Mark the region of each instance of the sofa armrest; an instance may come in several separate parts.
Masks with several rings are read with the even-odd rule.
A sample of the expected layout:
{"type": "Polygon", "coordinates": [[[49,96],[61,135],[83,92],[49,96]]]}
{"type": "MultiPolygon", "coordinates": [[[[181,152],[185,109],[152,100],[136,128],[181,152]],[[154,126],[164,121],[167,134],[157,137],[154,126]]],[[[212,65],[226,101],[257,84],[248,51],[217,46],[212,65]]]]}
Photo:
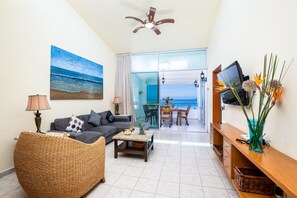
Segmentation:
{"type": "Polygon", "coordinates": [[[50,130],[55,130],[55,124],[56,123],[52,122],[50,124],[50,130]]]}
{"type": "Polygon", "coordinates": [[[114,115],[114,119],[115,117],[114,122],[131,122],[131,115],[114,115]]]}

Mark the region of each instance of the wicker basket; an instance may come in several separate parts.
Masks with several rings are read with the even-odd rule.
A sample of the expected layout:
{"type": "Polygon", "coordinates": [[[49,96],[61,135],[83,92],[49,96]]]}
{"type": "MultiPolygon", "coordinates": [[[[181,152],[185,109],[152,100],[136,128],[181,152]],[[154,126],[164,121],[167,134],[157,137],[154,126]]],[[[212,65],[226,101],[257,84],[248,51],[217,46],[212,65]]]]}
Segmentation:
{"type": "Polygon", "coordinates": [[[235,183],[239,190],[241,191],[255,193],[269,195],[273,195],[274,191],[275,185],[269,178],[258,169],[257,168],[237,167],[235,165],[234,170],[235,183]]]}
{"type": "Polygon", "coordinates": [[[143,149],[145,145],[145,143],[139,142],[132,142],[132,147],[138,149],[143,149]]]}

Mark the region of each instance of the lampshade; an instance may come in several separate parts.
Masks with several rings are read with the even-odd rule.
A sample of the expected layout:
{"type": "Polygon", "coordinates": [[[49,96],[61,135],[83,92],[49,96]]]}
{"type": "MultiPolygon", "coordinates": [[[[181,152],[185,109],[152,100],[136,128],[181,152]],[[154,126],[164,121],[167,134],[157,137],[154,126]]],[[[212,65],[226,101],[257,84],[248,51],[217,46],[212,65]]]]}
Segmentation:
{"type": "Polygon", "coordinates": [[[45,110],[50,109],[50,107],[47,100],[47,96],[45,95],[40,95],[36,94],[38,95],[32,95],[28,96],[28,102],[27,106],[26,111],[30,111],[45,110]]]}
{"type": "Polygon", "coordinates": [[[112,103],[117,104],[121,104],[122,102],[120,97],[114,97],[114,102],[112,103]]]}

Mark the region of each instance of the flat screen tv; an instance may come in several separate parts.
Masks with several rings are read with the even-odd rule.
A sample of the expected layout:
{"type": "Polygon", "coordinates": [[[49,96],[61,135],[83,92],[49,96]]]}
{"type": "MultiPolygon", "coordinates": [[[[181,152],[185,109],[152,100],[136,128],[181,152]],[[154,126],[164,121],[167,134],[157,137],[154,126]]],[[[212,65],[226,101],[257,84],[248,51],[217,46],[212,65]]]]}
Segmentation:
{"type": "MultiPolygon", "coordinates": [[[[218,79],[222,81],[228,86],[230,85],[236,89],[242,101],[244,106],[248,105],[249,103],[249,99],[247,93],[242,88],[242,84],[245,78],[242,73],[242,69],[237,61],[235,61],[235,62],[217,74],[218,79]]],[[[236,98],[230,89],[225,91],[221,93],[221,98],[224,104],[239,105],[240,105],[236,98]]]]}

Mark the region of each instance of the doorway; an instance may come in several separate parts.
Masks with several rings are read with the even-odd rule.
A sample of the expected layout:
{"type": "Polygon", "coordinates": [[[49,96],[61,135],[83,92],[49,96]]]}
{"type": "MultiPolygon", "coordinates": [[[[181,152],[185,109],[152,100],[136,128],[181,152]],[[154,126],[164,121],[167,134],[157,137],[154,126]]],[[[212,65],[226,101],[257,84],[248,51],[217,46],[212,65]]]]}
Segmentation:
{"type": "MultiPolygon", "coordinates": [[[[167,86],[167,88],[180,86],[180,90],[192,89],[195,94],[192,98],[179,98],[175,95],[175,106],[182,108],[187,108],[187,105],[191,105],[191,109],[188,116],[191,119],[195,120],[205,129],[191,129],[191,131],[207,131],[205,123],[205,119],[207,111],[205,109],[207,105],[205,105],[205,93],[206,89],[205,82],[200,82],[200,72],[207,69],[206,62],[206,49],[196,49],[191,50],[172,51],[162,52],[155,52],[132,54],[131,59],[132,78],[136,117],[143,117],[151,122],[151,126],[158,129],[160,125],[159,118],[159,104],[163,104],[162,97],[170,97],[171,93],[162,95],[162,86],[167,86]],[[170,75],[175,75],[174,81],[170,83],[170,75]],[[151,112],[156,112],[157,106],[158,106],[157,116],[156,113],[148,113],[148,107],[151,112]]],[[[177,93],[182,91],[176,90],[177,93]]],[[[175,124],[171,126],[176,126],[175,124]]]]}
{"type": "MultiPolygon", "coordinates": [[[[160,106],[165,106],[165,99],[169,97],[169,105],[172,109],[173,118],[171,130],[179,130],[201,132],[205,132],[205,90],[205,81],[202,81],[200,77],[202,70],[183,70],[181,71],[161,71],[159,75],[160,83],[160,106]],[[182,112],[183,112],[182,116],[188,118],[179,119],[177,118],[178,112],[182,112]],[[190,111],[185,116],[188,106],[190,111]],[[189,125],[186,125],[188,121],[189,125]]],[[[168,124],[166,125],[162,125],[162,129],[168,129],[168,124]]]]}

